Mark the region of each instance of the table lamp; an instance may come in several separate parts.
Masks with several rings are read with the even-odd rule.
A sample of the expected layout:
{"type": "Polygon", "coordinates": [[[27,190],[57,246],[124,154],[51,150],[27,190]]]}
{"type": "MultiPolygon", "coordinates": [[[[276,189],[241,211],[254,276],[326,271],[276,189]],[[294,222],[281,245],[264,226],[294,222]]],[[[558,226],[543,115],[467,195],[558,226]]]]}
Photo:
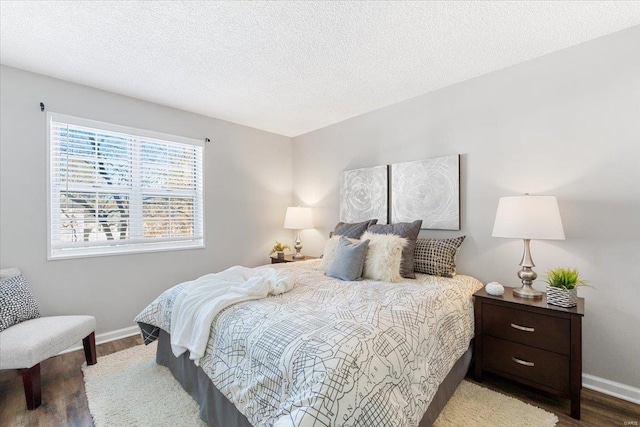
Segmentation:
{"type": "Polygon", "coordinates": [[[517,274],[522,282],[522,287],[513,290],[514,295],[524,298],[541,298],[543,293],[533,289],[531,285],[537,277],[537,273],[532,270],[535,265],[531,257],[530,244],[530,239],[541,239],[564,240],[564,234],[556,196],[533,196],[526,194],[522,196],[501,197],[498,206],[492,236],[504,238],[521,238],[524,242],[524,252],[520,264],[522,268],[517,274]]]}
{"type": "Polygon", "coordinates": [[[302,247],[300,239],[300,230],[313,228],[311,208],[307,207],[288,207],[286,212],[284,224],[284,229],[292,229],[298,231],[294,249],[295,247],[296,252],[293,258],[297,260],[304,259],[304,256],[301,252],[302,247]]]}

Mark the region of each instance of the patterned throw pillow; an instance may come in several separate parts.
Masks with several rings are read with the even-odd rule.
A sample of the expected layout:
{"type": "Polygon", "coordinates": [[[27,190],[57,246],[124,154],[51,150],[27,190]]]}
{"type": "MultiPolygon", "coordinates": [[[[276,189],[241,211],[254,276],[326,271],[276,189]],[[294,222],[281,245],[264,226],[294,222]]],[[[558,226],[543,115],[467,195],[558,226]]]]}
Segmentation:
{"type": "Polygon", "coordinates": [[[326,273],[327,275],[341,280],[352,281],[359,279],[362,275],[364,262],[369,240],[363,240],[357,243],[352,243],[344,237],[340,237],[338,245],[335,251],[335,256],[326,273]]]}
{"type": "Polygon", "coordinates": [[[14,325],[24,321],[40,317],[39,309],[29,289],[25,279],[21,274],[12,277],[0,280],[0,332],[14,325]]]}
{"type": "Polygon", "coordinates": [[[353,239],[360,239],[363,233],[372,225],[376,224],[378,220],[376,219],[372,219],[357,223],[348,223],[340,222],[336,225],[332,234],[335,235],[341,235],[353,239]]]}
{"type": "Polygon", "coordinates": [[[435,276],[448,277],[453,277],[456,273],[456,269],[455,258],[458,250],[466,236],[460,236],[460,237],[448,239],[418,239],[416,244],[414,256],[415,258],[415,271],[435,276]]]}
{"type": "Polygon", "coordinates": [[[408,242],[402,252],[402,258],[400,268],[400,275],[405,278],[409,278],[413,279],[416,277],[414,271],[414,250],[417,238],[422,224],[422,220],[417,220],[410,223],[400,223],[384,225],[371,225],[367,231],[378,234],[394,234],[406,239],[408,242]]]}

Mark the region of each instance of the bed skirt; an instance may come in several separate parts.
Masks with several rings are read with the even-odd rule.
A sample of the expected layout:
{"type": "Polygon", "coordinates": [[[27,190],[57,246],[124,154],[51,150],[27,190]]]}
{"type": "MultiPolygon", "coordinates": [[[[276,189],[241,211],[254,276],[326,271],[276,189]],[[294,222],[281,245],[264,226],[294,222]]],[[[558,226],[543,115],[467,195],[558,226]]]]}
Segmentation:
{"type": "MultiPolygon", "coordinates": [[[[182,386],[200,405],[200,418],[211,427],[253,427],[244,415],[240,413],[237,409],[213,384],[201,367],[195,365],[189,358],[187,352],[176,358],[171,351],[170,336],[166,331],[160,329],[156,359],[157,363],[167,367],[182,386]]],[[[430,405],[420,422],[418,427],[430,427],[434,422],[466,374],[470,365],[472,356],[472,346],[470,345],[466,352],[460,357],[439,387],[430,405]]]]}

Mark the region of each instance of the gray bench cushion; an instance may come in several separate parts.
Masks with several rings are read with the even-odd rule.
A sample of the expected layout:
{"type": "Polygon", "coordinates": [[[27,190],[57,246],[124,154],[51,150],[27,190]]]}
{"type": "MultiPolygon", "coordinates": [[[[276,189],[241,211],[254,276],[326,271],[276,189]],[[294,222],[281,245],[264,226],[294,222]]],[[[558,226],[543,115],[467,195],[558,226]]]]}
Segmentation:
{"type": "Polygon", "coordinates": [[[30,368],[46,359],[55,355],[94,332],[96,327],[96,319],[92,316],[74,315],[72,316],[58,316],[44,317],[25,321],[10,327],[0,333],[0,369],[15,369],[30,368]]]}

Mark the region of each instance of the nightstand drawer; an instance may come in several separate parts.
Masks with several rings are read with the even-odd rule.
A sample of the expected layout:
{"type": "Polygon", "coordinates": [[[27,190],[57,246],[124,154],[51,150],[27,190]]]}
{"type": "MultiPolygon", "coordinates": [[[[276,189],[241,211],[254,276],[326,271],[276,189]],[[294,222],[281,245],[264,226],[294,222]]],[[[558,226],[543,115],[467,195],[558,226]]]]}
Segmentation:
{"type": "Polygon", "coordinates": [[[492,305],[490,310],[486,310],[483,317],[483,333],[541,349],[547,350],[566,355],[570,355],[570,323],[569,319],[554,317],[496,305],[492,305]]]}
{"type": "Polygon", "coordinates": [[[546,351],[494,337],[484,336],[483,363],[485,368],[496,373],[511,375],[548,387],[561,393],[569,392],[569,372],[570,362],[569,357],[546,351]]]}

